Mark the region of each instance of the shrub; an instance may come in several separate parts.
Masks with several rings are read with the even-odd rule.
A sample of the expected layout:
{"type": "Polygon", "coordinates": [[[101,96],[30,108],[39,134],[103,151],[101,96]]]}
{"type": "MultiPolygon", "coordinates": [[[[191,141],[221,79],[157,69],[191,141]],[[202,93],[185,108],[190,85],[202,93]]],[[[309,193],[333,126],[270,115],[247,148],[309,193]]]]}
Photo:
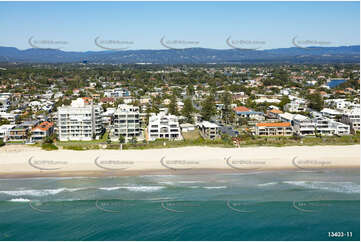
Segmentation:
{"type": "Polygon", "coordinates": [[[85,149],[81,146],[77,145],[71,145],[67,146],[64,146],[63,149],[74,150],[83,150],[85,149]]]}
{"type": "Polygon", "coordinates": [[[42,147],[43,150],[51,151],[52,150],[58,150],[58,147],[56,145],[47,143],[43,143],[41,147],[42,147]]]}

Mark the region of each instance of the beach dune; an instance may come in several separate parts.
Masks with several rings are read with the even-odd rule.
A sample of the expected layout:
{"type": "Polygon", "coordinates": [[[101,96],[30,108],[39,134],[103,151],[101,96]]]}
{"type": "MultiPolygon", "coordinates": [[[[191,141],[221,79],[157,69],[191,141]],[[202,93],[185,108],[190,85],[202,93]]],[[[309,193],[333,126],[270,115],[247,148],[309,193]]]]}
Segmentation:
{"type": "Polygon", "coordinates": [[[21,177],[77,176],[90,175],[98,176],[105,175],[122,175],[192,173],[208,171],[246,172],[256,170],[288,169],[313,170],[336,168],[360,168],[360,145],[338,146],[300,146],[278,147],[255,147],[233,148],[191,147],[140,150],[98,150],[76,151],[68,150],[46,151],[33,147],[14,145],[0,148],[0,178],[21,177]]]}

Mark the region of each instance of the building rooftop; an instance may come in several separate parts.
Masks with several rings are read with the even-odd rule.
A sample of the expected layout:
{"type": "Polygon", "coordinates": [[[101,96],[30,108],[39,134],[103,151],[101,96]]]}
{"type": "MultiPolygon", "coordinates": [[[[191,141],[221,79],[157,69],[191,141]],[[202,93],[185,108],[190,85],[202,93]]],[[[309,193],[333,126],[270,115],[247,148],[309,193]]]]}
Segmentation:
{"type": "Polygon", "coordinates": [[[54,125],[52,122],[45,121],[41,123],[37,126],[32,129],[32,130],[36,130],[39,129],[43,131],[46,131],[54,125]]]}
{"type": "Polygon", "coordinates": [[[282,114],[283,112],[281,110],[277,109],[273,109],[268,112],[270,112],[278,114],[282,114]]]}
{"type": "Polygon", "coordinates": [[[291,123],[287,122],[282,122],[278,123],[257,123],[256,126],[259,127],[290,127],[291,125],[291,123]]]}
{"type": "Polygon", "coordinates": [[[205,127],[206,128],[217,128],[220,127],[216,124],[208,121],[202,121],[201,125],[205,127]]]}
{"type": "Polygon", "coordinates": [[[244,106],[237,106],[239,107],[235,107],[233,110],[237,112],[248,112],[251,110],[244,106]]]}

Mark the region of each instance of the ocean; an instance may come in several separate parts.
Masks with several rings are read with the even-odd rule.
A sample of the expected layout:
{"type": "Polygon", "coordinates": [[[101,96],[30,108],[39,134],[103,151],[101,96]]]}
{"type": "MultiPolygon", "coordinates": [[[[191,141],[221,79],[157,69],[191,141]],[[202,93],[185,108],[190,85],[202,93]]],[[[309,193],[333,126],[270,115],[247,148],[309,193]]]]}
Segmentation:
{"type": "Polygon", "coordinates": [[[358,169],[338,169],[317,171],[252,171],[245,173],[207,173],[187,175],[178,175],[176,171],[171,175],[155,175],[108,177],[39,178],[17,179],[0,179],[0,240],[8,241],[61,240],[194,240],[228,241],[237,240],[360,240],[360,174],[358,169]]]}

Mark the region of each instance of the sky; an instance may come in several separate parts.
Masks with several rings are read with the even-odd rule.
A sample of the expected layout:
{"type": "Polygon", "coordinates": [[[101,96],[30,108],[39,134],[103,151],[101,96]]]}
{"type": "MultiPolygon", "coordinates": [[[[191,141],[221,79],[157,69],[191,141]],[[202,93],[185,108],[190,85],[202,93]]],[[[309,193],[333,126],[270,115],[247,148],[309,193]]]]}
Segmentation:
{"type": "Polygon", "coordinates": [[[232,47],[260,49],[267,49],[292,47],[296,44],[302,46],[335,46],[360,45],[360,2],[354,2],[0,2],[0,21],[1,25],[0,46],[6,46],[26,49],[34,47],[43,48],[55,48],[67,51],[98,51],[108,49],[158,49],[196,47],[222,49],[228,49],[232,47]]]}

